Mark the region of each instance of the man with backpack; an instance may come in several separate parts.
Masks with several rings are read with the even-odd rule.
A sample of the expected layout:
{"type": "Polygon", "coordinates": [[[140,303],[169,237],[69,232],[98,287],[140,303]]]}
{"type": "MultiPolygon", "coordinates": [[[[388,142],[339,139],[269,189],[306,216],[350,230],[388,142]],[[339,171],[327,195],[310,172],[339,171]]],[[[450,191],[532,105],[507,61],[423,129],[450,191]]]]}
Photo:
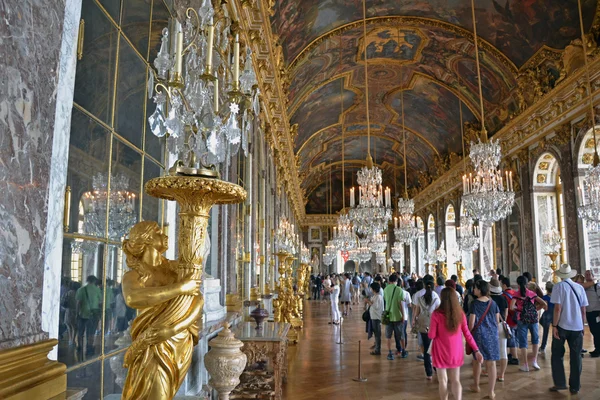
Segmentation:
{"type": "Polygon", "coordinates": [[[393,333],[397,344],[397,352],[402,355],[402,349],[398,347],[402,340],[404,316],[402,310],[403,308],[402,303],[404,300],[404,291],[397,286],[398,275],[392,274],[389,278],[389,282],[384,291],[384,296],[385,308],[382,317],[382,324],[386,325],[386,335],[388,350],[387,360],[394,360],[394,355],[391,348],[391,339],[393,333]]]}
{"type": "Polygon", "coordinates": [[[565,341],[569,343],[570,354],[570,366],[569,389],[571,394],[577,394],[581,386],[580,382],[582,367],[581,351],[583,347],[584,327],[584,318],[588,301],[584,287],[575,283],[570,279],[578,273],[567,264],[563,264],[555,273],[563,281],[556,284],[553,289],[550,301],[554,304],[553,319],[553,334],[551,364],[554,386],[549,390],[555,392],[567,389],[567,385],[564,365],[565,341]]]}

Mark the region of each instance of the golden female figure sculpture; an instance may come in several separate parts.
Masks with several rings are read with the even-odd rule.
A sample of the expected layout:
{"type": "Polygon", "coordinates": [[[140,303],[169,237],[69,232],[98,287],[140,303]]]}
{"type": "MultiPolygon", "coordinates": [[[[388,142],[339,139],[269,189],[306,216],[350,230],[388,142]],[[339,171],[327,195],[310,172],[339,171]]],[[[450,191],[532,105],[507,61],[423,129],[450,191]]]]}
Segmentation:
{"type": "Polygon", "coordinates": [[[147,193],[158,198],[177,201],[180,207],[178,244],[179,258],[175,261],[168,260],[162,255],[167,249],[167,237],[161,231],[156,222],[146,221],[136,224],[131,230],[128,239],[124,241],[123,247],[130,270],[123,276],[123,292],[128,305],[141,311],[132,323],[131,334],[133,341],[125,356],[125,367],[129,369],[121,398],[128,400],[169,400],[173,398],[183,381],[191,362],[193,347],[197,342],[204,300],[200,290],[206,231],[210,210],[214,204],[225,204],[241,202],[246,198],[246,192],[237,185],[216,179],[188,176],[167,176],[150,180],[145,187],[147,193]]]}

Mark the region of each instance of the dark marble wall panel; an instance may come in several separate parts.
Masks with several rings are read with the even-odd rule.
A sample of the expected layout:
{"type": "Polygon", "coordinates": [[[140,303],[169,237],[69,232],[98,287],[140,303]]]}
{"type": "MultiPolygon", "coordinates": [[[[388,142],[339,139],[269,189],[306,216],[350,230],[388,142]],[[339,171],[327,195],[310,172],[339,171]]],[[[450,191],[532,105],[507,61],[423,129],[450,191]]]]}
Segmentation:
{"type": "Polygon", "coordinates": [[[0,36],[2,40],[0,47],[0,136],[0,331],[0,349],[33,342],[46,338],[47,334],[42,332],[42,303],[44,276],[44,253],[47,222],[48,198],[56,107],[56,97],[65,5],[65,0],[46,1],[42,0],[9,0],[0,2],[0,36]]]}

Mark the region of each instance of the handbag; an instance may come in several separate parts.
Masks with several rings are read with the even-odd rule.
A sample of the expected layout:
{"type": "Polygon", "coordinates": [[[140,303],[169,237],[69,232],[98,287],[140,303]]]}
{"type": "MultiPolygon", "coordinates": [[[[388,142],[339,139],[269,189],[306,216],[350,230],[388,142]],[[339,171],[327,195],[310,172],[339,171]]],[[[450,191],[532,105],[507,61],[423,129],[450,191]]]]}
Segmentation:
{"type": "MultiPolygon", "coordinates": [[[[471,332],[472,335],[479,327],[483,322],[491,307],[492,301],[494,301],[490,299],[487,307],[485,311],[480,318],[477,323],[470,332],[471,332]]],[[[466,354],[470,356],[473,352],[473,350],[467,341],[465,348],[466,346],[466,354]]]]}
{"type": "Polygon", "coordinates": [[[389,304],[387,304],[386,309],[382,314],[382,322],[380,322],[384,325],[388,325],[390,322],[390,314],[391,304],[393,301],[395,293],[397,286],[395,286],[389,304]]]}
{"type": "Polygon", "coordinates": [[[504,333],[506,339],[510,340],[513,337],[512,330],[502,315],[501,316],[501,322],[504,333]]]}
{"type": "Polygon", "coordinates": [[[362,319],[364,322],[368,322],[370,319],[370,306],[363,312],[362,317],[362,319]]]}

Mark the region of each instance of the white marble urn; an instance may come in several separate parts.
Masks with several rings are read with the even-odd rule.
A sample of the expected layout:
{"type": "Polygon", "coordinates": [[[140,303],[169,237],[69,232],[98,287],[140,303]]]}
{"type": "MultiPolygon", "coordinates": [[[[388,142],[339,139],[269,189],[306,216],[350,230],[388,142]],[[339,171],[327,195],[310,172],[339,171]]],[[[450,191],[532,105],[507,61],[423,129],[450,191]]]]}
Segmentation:
{"type": "Polygon", "coordinates": [[[243,344],[240,340],[236,339],[227,325],[217,337],[209,342],[211,349],[204,357],[205,366],[210,376],[209,385],[219,393],[219,399],[224,400],[228,400],[231,392],[240,382],[239,378],[244,370],[247,362],[247,357],[241,350],[243,344]]]}

